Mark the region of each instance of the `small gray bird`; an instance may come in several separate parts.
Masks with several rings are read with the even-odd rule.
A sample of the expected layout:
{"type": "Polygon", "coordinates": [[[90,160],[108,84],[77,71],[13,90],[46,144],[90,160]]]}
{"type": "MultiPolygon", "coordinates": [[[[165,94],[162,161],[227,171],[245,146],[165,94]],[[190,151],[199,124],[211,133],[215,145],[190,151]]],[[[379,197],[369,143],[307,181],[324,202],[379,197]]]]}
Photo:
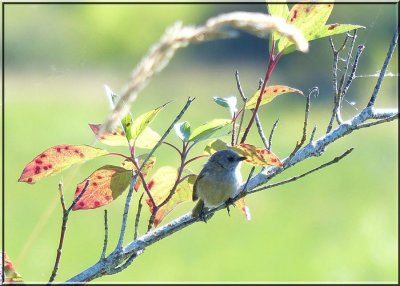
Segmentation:
{"type": "Polygon", "coordinates": [[[206,221],[203,215],[204,208],[210,208],[217,207],[231,198],[233,198],[237,195],[239,187],[242,183],[242,177],[240,171],[241,162],[247,158],[242,156],[231,150],[227,149],[218,151],[212,155],[204,166],[197,178],[194,184],[192,197],[193,201],[200,199],[192,212],[192,216],[200,216],[202,220],[206,221]]]}

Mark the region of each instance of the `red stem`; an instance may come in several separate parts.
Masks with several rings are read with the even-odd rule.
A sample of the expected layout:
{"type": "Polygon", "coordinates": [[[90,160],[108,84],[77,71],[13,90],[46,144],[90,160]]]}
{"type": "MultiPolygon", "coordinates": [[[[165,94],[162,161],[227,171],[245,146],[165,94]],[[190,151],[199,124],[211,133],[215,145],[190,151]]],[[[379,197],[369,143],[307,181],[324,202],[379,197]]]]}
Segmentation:
{"type": "Polygon", "coordinates": [[[261,105],[262,97],[266,87],[266,85],[272,73],[275,68],[278,61],[282,54],[281,52],[276,55],[274,55],[275,46],[275,42],[273,41],[270,54],[269,56],[269,60],[267,69],[263,84],[259,94],[255,108],[254,108],[252,116],[246,128],[243,136],[240,143],[244,143],[253,124],[260,105],[261,105]]]}

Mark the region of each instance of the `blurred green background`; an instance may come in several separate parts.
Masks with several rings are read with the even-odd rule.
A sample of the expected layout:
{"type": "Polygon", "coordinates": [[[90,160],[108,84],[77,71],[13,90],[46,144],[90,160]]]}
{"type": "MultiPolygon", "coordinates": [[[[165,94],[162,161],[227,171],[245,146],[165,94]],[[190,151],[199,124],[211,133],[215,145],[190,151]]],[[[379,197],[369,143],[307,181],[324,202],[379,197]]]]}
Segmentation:
{"type": "MultiPolygon", "coordinates": [[[[89,144],[126,153],[124,148],[112,148],[96,143],[87,123],[103,123],[109,110],[103,87],[105,83],[118,92],[128,79],[131,71],[152,44],[157,42],[167,27],[179,19],[185,24],[202,24],[207,18],[229,11],[251,11],[266,12],[265,5],[206,4],[144,5],[94,5],[6,4],[4,8],[5,64],[5,178],[5,249],[26,282],[47,281],[52,269],[59,238],[61,215],[57,186],[59,180],[63,178],[67,202],[71,201],[76,185],[96,168],[106,164],[120,164],[117,158],[100,158],[30,185],[16,182],[23,168],[35,156],[51,146],[59,144],[89,144]]],[[[248,222],[239,211],[220,212],[207,224],[197,223],[151,246],[126,270],[116,275],[100,278],[95,282],[178,282],[187,281],[336,282],[396,281],[398,276],[398,121],[355,132],[329,146],[323,156],[307,160],[276,178],[275,182],[303,172],[331,159],[352,146],[356,150],[341,162],[293,183],[247,197],[253,220],[248,222]]],[[[234,78],[235,69],[239,70],[243,88],[247,96],[253,95],[266,68],[268,41],[243,33],[237,39],[216,41],[192,46],[179,51],[162,73],[154,77],[132,106],[134,117],[170,100],[174,100],[152,124],[152,128],[162,134],[190,95],[197,98],[183,118],[195,127],[214,118],[228,118],[228,112],[213,103],[212,97],[238,95],[234,78]]],[[[270,81],[271,84],[286,84],[306,92],[315,85],[319,87],[320,95],[312,100],[310,126],[318,125],[317,138],[324,134],[332,108],[331,77],[332,56],[327,38],[312,42],[309,54],[294,53],[282,58],[270,81]]],[[[348,5],[336,4],[328,23],[363,24],[367,29],[359,31],[357,44],[366,44],[357,75],[374,75],[381,67],[398,20],[398,5],[376,4],[348,5]]],[[[103,208],[71,214],[57,281],[64,281],[98,261],[103,243],[103,208]]],[[[260,115],[266,133],[278,117],[279,125],[273,140],[273,151],[281,158],[288,156],[301,135],[304,113],[304,97],[289,93],[261,108],[260,115]]],[[[345,104],[343,116],[348,119],[365,105],[375,85],[376,77],[356,77],[346,99],[356,105],[345,104]]],[[[386,77],[377,104],[379,108],[398,106],[398,77],[386,77]]],[[[109,205],[110,251],[116,243],[125,195],[109,205]]],[[[165,146],[157,151],[157,166],[178,165],[178,158],[165,146]]],[[[132,238],[138,195],[135,193],[126,241],[132,238]]],[[[168,216],[163,224],[190,210],[195,204],[185,203],[168,216]]],[[[398,60],[396,52],[388,70],[397,75],[398,60]]],[[[262,146],[254,127],[249,142],[262,146]]],[[[196,173],[200,170],[204,160],[199,160],[190,166],[196,173]]],[[[168,142],[179,142],[172,133],[168,138],[168,142]]],[[[206,142],[192,151],[200,154],[206,142]]],[[[149,211],[144,209],[143,222],[147,222],[149,211]]],[[[344,36],[333,37],[338,46],[344,36]]],[[[242,172],[245,178],[250,167],[244,166],[242,172]]]]}

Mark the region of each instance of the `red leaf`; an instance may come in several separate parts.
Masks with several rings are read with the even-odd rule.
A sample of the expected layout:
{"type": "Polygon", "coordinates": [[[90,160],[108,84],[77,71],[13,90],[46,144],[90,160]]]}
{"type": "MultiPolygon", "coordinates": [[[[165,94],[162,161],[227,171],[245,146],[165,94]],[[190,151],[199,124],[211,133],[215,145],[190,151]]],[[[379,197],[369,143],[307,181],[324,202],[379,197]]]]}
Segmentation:
{"type": "Polygon", "coordinates": [[[109,153],[105,150],[84,145],[69,145],[65,144],[55,146],[48,149],[36,157],[29,163],[25,167],[18,181],[32,184],[42,178],[59,172],[69,167],[74,164],[82,162],[109,153]]]}
{"type": "Polygon", "coordinates": [[[75,194],[75,198],[81,193],[88,178],[90,182],[87,189],[83,195],[73,208],[73,210],[90,209],[98,208],[111,202],[124,192],[129,185],[132,174],[132,171],[117,166],[107,165],[99,168],[77,186],[75,194]]]}

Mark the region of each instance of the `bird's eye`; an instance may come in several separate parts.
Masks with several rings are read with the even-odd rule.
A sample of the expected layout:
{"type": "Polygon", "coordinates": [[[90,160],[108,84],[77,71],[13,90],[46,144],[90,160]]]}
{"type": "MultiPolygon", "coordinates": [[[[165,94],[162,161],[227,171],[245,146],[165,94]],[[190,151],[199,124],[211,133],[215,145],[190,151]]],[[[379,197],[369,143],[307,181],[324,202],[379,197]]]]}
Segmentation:
{"type": "Polygon", "coordinates": [[[234,160],[235,159],[231,156],[229,156],[228,159],[228,161],[233,162],[234,160]]]}

